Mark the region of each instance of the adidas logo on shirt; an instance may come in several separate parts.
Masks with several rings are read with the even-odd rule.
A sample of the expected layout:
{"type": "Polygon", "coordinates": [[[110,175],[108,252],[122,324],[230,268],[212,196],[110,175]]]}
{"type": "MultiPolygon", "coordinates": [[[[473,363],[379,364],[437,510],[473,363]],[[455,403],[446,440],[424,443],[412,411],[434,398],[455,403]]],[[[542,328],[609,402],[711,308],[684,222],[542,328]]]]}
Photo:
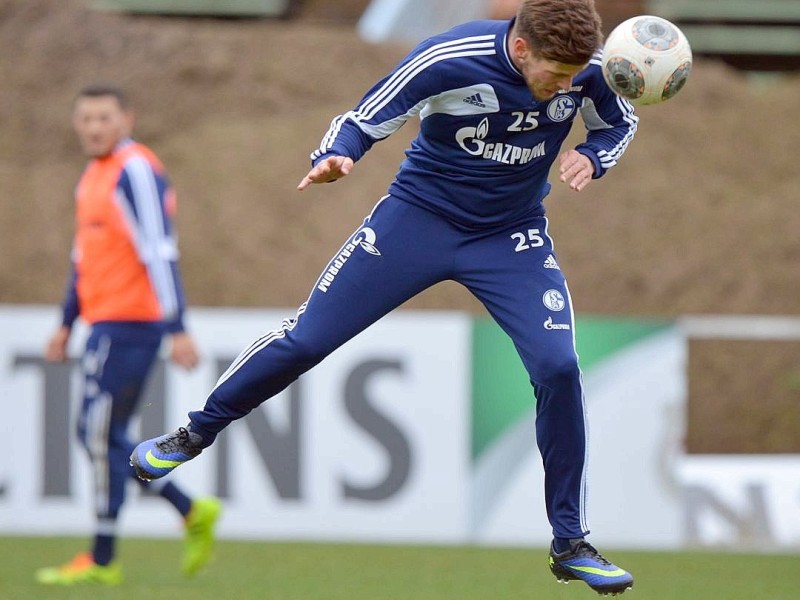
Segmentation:
{"type": "Polygon", "coordinates": [[[486,108],[486,104],[484,103],[480,93],[476,93],[472,95],[463,99],[463,102],[471,104],[482,108],[486,108]]]}
{"type": "Polygon", "coordinates": [[[550,254],[543,263],[543,267],[547,269],[555,269],[560,270],[560,268],[552,254],[550,254]]]}

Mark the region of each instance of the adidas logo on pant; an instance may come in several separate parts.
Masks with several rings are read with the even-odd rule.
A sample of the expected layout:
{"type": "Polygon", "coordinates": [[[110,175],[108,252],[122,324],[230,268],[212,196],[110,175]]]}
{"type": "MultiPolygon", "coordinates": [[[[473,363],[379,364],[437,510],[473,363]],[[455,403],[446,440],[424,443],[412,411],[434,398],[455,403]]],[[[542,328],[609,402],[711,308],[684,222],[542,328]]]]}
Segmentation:
{"type": "Polygon", "coordinates": [[[544,260],[543,267],[547,269],[556,269],[560,270],[560,269],[553,255],[551,254],[544,260]]]}

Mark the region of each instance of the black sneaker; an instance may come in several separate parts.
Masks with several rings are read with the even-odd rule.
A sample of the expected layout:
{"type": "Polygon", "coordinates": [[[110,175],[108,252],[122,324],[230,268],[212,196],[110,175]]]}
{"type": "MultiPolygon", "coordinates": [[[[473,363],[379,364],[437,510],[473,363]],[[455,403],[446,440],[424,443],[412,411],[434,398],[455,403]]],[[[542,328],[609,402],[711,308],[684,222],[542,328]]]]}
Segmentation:
{"type": "Polygon", "coordinates": [[[202,437],[186,428],[182,427],[176,431],[157,438],[144,441],[137,445],[130,457],[130,464],[134,467],[137,477],[144,480],[151,480],[161,478],[169,473],[178,466],[199,455],[203,448],[203,441],[202,437]]]}
{"type": "Polygon", "coordinates": [[[619,595],[633,587],[633,577],[626,571],[616,566],[599,554],[595,548],[583,539],[570,540],[571,549],[562,553],[556,553],[552,544],[549,553],[549,564],[551,571],[559,582],[566,583],[572,580],[580,580],[584,582],[601,595],[619,595]]]}

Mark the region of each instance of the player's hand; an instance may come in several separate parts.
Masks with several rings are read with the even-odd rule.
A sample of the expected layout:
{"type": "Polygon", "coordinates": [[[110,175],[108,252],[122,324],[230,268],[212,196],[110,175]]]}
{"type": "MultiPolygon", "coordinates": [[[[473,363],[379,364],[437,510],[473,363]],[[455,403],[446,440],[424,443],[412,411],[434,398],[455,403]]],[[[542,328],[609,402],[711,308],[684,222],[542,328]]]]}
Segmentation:
{"type": "Polygon", "coordinates": [[[172,362],[187,370],[193,369],[199,362],[199,353],[192,337],[187,332],[178,332],[170,336],[170,358],[172,362]]]}
{"type": "Polygon", "coordinates": [[[302,191],[308,187],[311,183],[325,183],[337,180],[349,174],[355,162],[350,157],[336,156],[330,156],[320,162],[310,170],[297,186],[298,191],[302,191]]]}
{"type": "Polygon", "coordinates": [[[570,188],[575,191],[581,191],[592,181],[592,177],[594,173],[594,165],[591,159],[576,150],[571,149],[562,153],[559,158],[560,164],[560,181],[568,183],[570,188]]]}
{"type": "Polygon", "coordinates": [[[63,362],[67,359],[67,354],[66,350],[71,331],[69,327],[61,325],[51,337],[48,342],[45,349],[45,359],[50,362],[63,362]]]}

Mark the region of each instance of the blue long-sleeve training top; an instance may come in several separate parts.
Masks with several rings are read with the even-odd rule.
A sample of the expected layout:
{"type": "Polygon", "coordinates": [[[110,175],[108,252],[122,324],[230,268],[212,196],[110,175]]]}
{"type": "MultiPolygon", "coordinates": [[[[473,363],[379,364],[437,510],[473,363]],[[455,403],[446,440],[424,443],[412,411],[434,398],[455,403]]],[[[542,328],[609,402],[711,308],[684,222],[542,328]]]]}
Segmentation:
{"type": "Polygon", "coordinates": [[[545,213],[543,200],[549,191],[548,173],[579,111],[587,130],[586,140],[575,148],[590,158],[595,166],[594,178],[600,177],[619,160],[634,135],[638,120],[630,103],[614,94],[602,78],[600,50],[574,79],[572,87],[545,101],[536,101],[508,53],[507,42],[512,21],[473,21],[423,41],[403,59],[396,68],[367,92],[355,108],[333,120],[319,147],[311,155],[313,165],[333,154],[359,160],[373,144],[397,131],[411,116],[420,115],[420,132],[411,145],[388,192],[394,197],[436,212],[465,227],[478,228],[545,213]]]}

